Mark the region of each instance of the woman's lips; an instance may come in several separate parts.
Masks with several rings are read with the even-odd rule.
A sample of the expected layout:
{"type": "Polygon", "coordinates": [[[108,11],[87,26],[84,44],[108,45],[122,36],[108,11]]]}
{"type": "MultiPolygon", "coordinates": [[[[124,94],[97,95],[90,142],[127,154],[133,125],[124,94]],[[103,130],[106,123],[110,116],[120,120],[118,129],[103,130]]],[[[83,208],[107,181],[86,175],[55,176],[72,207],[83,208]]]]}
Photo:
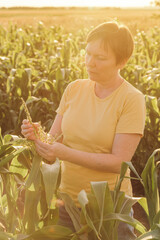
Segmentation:
{"type": "Polygon", "coordinates": [[[96,72],[91,70],[87,70],[87,72],[92,74],[96,74],[96,72]]]}

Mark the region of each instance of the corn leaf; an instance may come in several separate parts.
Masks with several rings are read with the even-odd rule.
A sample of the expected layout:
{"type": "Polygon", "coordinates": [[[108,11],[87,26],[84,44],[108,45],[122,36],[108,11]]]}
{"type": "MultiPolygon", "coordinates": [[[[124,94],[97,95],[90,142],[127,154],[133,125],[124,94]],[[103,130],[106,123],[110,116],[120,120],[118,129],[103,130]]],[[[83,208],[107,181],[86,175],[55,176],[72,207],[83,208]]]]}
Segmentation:
{"type": "Polygon", "coordinates": [[[149,216],[149,212],[147,202],[147,200],[144,196],[142,199],[141,197],[138,201],[138,202],[142,207],[146,213],[147,215],[148,216],[149,216]]]}
{"type": "Polygon", "coordinates": [[[15,157],[25,150],[26,148],[27,147],[22,147],[20,148],[16,151],[15,151],[9,155],[5,157],[2,158],[0,162],[0,167],[4,166],[6,164],[10,161],[15,157]]]}
{"type": "Polygon", "coordinates": [[[26,188],[30,188],[31,184],[35,185],[35,187],[38,187],[39,185],[39,179],[37,183],[37,178],[40,172],[40,166],[42,159],[41,155],[40,157],[37,153],[35,153],[33,159],[32,167],[28,178],[25,184],[26,188]]]}
{"type": "Polygon", "coordinates": [[[83,189],[78,195],[78,199],[81,206],[81,208],[85,217],[86,221],[88,225],[95,233],[98,239],[101,239],[99,235],[99,233],[94,224],[92,219],[90,217],[87,211],[88,203],[89,205],[89,200],[87,195],[85,191],[83,189]]]}
{"type": "Polygon", "coordinates": [[[156,153],[160,151],[160,149],[158,149],[154,151],[148,160],[146,165],[141,175],[143,180],[144,186],[145,195],[147,200],[148,207],[149,213],[149,218],[150,226],[152,227],[154,223],[153,219],[158,212],[159,208],[159,196],[157,184],[157,177],[155,164],[155,160],[154,155],[155,157],[156,153]]]}
{"type": "Polygon", "coordinates": [[[38,204],[40,197],[40,191],[31,191],[27,189],[26,189],[25,193],[25,197],[24,214],[24,220],[23,220],[25,228],[26,228],[27,233],[31,233],[35,231],[38,224],[38,214],[37,210],[38,204]]]}
{"type": "Polygon", "coordinates": [[[119,208],[119,213],[128,214],[129,215],[131,211],[131,209],[135,203],[139,201],[140,198],[132,197],[125,195],[123,202],[123,205],[122,203],[120,210],[119,208]]]}
{"type": "MultiPolygon", "coordinates": [[[[100,220],[98,228],[99,235],[102,227],[103,221],[104,214],[105,215],[114,211],[114,209],[112,197],[109,189],[108,184],[107,182],[91,182],[91,188],[96,200],[98,204],[99,210],[100,220]]],[[[113,222],[111,222],[105,226],[109,233],[110,231],[111,233],[111,230],[109,230],[113,228],[113,222]]]]}
{"type": "Polygon", "coordinates": [[[160,209],[153,219],[153,223],[156,225],[160,223],[160,209]]]}
{"type": "Polygon", "coordinates": [[[150,239],[159,240],[160,238],[160,228],[159,227],[142,235],[137,238],[136,240],[152,240],[150,239]]]}
{"type": "Polygon", "coordinates": [[[115,185],[114,191],[114,195],[113,198],[114,196],[113,202],[114,200],[114,206],[116,206],[117,202],[118,195],[121,187],[121,185],[127,171],[128,167],[130,168],[130,171],[131,169],[140,181],[143,185],[143,183],[140,176],[139,175],[131,162],[122,162],[121,166],[121,170],[120,174],[119,179],[115,185]]]}
{"type": "Polygon", "coordinates": [[[46,199],[49,209],[51,206],[52,200],[55,193],[57,187],[58,177],[60,173],[60,163],[58,159],[56,159],[55,163],[51,164],[42,163],[41,170],[43,178],[44,185],[45,187],[46,199]]]}
{"type": "Polygon", "coordinates": [[[104,217],[103,221],[106,222],[104,221],[109,221],[114,220],[123,222],[128,224],[132,226],[141,233],[145,233],[146,232],[146,228],[137,220],[132,218],[131,216],[124,214],[114,213],[110,213],[112,214],[108,214],[104,217]]]}
{"type": "Polygon", "coordinates": [[[28,170],[24,168],[22,164],[20,164],[20,163],[17,159],[19,158],[14,158],[12,161],[11,166],[10,164],[9,171],[11,172],[19,175],[23,177],[24,178],[25,178],[28,172],[28,170]]]}
{"type": "Polygon", "coordinates": [[[73,233],[72,230],[66,227],[58,225],[52,225],[44,227],[43,228],[33,233],[28,237],[24,238],[27,240],[58,240],[70,240],[72,236],[73,233]]]}
{"type": "Polygon", "coordinates": [[[15,239],[12,234],[1,232],[0,233],[0,239],[3,240],[14,240],[15,239]]]}
{"type": "MultiPolygon", "coordinates": [[[[80,238],[76,235],[75,235],[70,239],[73,240],[79,240],[80,238]]],[[[87,239],[86,238],[86,240],[87,240],[87,239]]]]}
{"type": "Polygon", "coordinates": [[[4,140],[3,142],[3,140],[1,128],[0,126],[0,146],[3,145],[4,140]]]}
{"type": "Polygon", "coordinates": [[[74,227],[77,233],[78,232],[80,233],[79,238],[76,237],[78,236],[74,236],[73,239],[87,240],[88,238],[87,239],[87,234],[84,233],[88,230],[87,229],[82,227],[83,225],[81,223],[81,215],[80,217],[81,213],[80,210],[75,204],[68,194],[61,192],[59,194],[62,200],[63,200],[65,204],[65,208],[69,215],[72,220],[74,227]]]}
{"type": "Polygon", "coordinates": [[[1,159],[5,156],[6,156],[11,153],[14,149],[13,146],[9,145],[10,144],[4,144],[6,145],[2,145],[0,148],[0,155],[1,159]]]}

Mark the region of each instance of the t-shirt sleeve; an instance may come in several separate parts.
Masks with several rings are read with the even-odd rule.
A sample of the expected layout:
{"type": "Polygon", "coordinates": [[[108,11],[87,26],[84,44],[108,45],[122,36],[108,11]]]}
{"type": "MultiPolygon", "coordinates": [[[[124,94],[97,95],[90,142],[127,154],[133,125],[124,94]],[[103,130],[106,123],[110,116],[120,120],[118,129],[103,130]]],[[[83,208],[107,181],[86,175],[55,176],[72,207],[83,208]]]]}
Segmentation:
{"type": "Polygon", "coordinates": [[[60,102],[59,106],[56,110],[57,113],[63,116],[63,115],[67,108],[69,99],[70,90],[71,86],[71,82],[66,88],[64,91],[64,92],[60,101],[60,102]]]}
{"type": "Polygon", "coordinates": [[[118,121],[116,129],[116,133],[134,133],[143,135],[145,124],[145,118],[146,112],[145,99],[144,95],[140,93],[128,97],[125,102],[122,112],[118,121]]]}

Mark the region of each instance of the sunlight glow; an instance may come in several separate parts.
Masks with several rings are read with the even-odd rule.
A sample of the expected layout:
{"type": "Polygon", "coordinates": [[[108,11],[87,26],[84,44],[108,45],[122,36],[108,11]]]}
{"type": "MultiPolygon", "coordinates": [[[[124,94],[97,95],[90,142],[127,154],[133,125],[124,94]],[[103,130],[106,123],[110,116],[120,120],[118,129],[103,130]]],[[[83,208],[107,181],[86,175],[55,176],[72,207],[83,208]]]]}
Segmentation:
{"type": "Polygon", "coordinates": [[[111,0],[113,1],[107,0],[87,0],[89,1],[83,0],[40,0],[36,1],[30,0],[23,0],[25,1],[19,0],[1,0],[0,3],[0,7],[4,7],[23,6],[32,6],[37,7],[50,6],[54,7],[61,6],[84,6],[91,7],[95,6],[104,7],[147,7],[151,6],[150,2],[152,1],[150,0],[131,0],[133,1],[125,0],[111,0]]]}

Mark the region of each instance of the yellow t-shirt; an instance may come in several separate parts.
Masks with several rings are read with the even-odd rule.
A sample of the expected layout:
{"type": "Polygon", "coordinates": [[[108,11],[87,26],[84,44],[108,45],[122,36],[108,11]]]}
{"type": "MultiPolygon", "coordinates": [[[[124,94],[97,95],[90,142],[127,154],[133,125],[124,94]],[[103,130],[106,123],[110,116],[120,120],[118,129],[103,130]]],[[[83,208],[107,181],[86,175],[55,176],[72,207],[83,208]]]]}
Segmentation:
{"type": "MultiPolygon", "coordinates": [[[[57,113],[63,116],[62,123],[63,143],[67,146],[79,150],[96,153],[111,153],[113,141],[116,133],[135,133],[143,135],[143,133],[145,122],[145,102],[143,94],[129,83],[125,81],[114,91],[107,97],[103,99],[98,98],[95,94],[94,90],[95,82],[88,79],[83,80],[77,80],[69,84],[65,90],[60,103],[57,113]]],[[[113,190],[119,174],[99,171],[87,168],[63,160],[62,165],[62,178],[60,188],[61,191],[68,193],[77,204],[78,205],[77,195],[83,188],[86,192],[90,192],[90,181],[107,181],[111,190],[113,190]]],[[[131,187],[130,180],[124,179],[121,190],[126,192],[126,194],[131,195],[131,187]]]]}

